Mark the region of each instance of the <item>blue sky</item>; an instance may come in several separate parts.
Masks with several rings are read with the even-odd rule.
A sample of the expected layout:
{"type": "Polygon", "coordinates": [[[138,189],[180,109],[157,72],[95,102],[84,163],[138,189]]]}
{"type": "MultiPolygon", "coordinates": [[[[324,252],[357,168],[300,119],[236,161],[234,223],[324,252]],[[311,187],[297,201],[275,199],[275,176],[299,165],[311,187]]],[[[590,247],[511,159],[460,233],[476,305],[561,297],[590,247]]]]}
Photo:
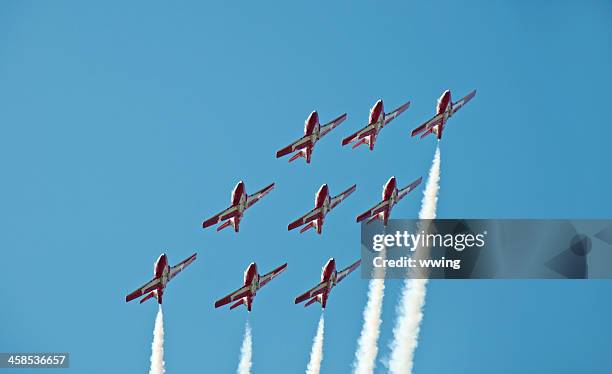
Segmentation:
{"type": "MultiPolygon", "coordinates": [[[[214,301],[240,285],[245,267],[254,260],[264,272],[287,261],[288,271],[257,294],[251,319],[254,343],[253,373],[289,373],[304,371],[320,311],[293,305],[293,298],[317,282],[322,264],[333,255],[341,268],[359,257],[359,228],[354,217],[379,199],[383,183],[394,174],[402,186],[427,172],[435,146],[433,139],[418,141],[409,137],[410,129],[432,115],[439,93],[450,87],[457,98],[475,87],[479,94],[448,125],[442,145],[442,172],[438,214],[442,218],[609,218],[611,205],[609,93],[612,81],[612,4],[608,1],[493,1],[384,2],[342,1],[235,3],[186,1],[176,4],[154,1],[88,3],[11,1],[0,4],[0,161],[3,177],[0,186],[3,266],[0,275],[0,351],[70,351],[72,373],[147,372],[156,304],[125,304],[124,295],[151,277],[153,261],[164,251],[173,264],[197,250],[199,260],[170,284],[164,301],[167,372],[235,372],[246,312],[213,309],[214,301]],[[239,234],[201,229],[201,221],[227,206],[231,189],[242,178],[251,193],[275,180],[278,188],[247,212],[239,234]],[[323,122],[348,111],[349,119],[317,145],[311,166],[274,159],[274,152],[300,136],[306,116],[316,108],[323,122]],[[334,194],[357,182],[357,191],[328,217],[323,236],[287,232],[285,225],[312,207],[315,190],[326,182],[334,194]],[[340,147],[340,140],[366,123],[369,108],[381,97],[389,111],[409,99],[413,106],[381,133],[374,152],[340,147]]],[[[497,372],[610,373],[609,354],[612,332],[612,283],[604,281],[431,281],[414,372],[497,372]]],[[[349,372],[361,324],[368,283],[355,274],[333,291],[327,312],[323,373],[349,372]]],[[[379,357],[387,356],[401,281],[387,282],[379,357]]],[[[406,198],[394,211],[394,218],[417,216],[421,192],[406,198]]]]}

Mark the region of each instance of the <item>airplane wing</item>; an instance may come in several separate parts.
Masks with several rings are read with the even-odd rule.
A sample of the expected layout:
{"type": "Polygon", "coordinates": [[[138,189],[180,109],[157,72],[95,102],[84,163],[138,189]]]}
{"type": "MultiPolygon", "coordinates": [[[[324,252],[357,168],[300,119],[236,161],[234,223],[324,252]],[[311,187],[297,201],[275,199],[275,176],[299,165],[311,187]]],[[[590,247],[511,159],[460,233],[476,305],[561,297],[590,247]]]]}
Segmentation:
{"type": "Polygon", "coordinates": [[[203,228],[205,228],[216,224],[224,220],[226,220],[233,217],[234,216],[239,214],[237,206],[232,206],[228,208],[219,213],[203,222],[203,228]]]}
{"type": "Polygon", "coordinates": [[[305,148],[311,145],[312,143],[309,137],[303,137],[282,149],[278,151],[277,150],[276,157],[278,158],[294,152],[301,149],[305,148]]]}
{"type": "Polygon", "coordinates": [[[360,266],[361,260],[359,260],[357,261],[345,269],[337,273],[337,281],[335,282],[339,282],[344,279],[344,278],[358,267],[360,266]]]}
{"type": "Polygon", "coordinates": [[[422,177],[419,177],[419,178],[404,188],[403,188],[398,191],[398,201],[400,200],[410,192],[420,185],[422,181],[422,177]]]}
{"type": "Polygon", "coordinates": [[[345,145],[350,143],[359,139],[361,139],[375,132],[375,126],[372,124],[370,124],[353,134],[347,137],[342,141],[342,145],[345,145]]]}
{"type": "Polygon", "coordinates": [[[476,90],[473,90],[473,91],[453,104],[452,109],[452,115],[456,112],[474,97],[476,93],[476,90]]]}
{"type": "Polygon", "coordinates": [[[179,273],[186,267],[192,263],[196,259],[197,253],[194,253],[186,259],[174,266],[170,268],[169,279],[171,279],[179,273]]]}
{"type": "Polygon", "coordinates": [[[370,217],[372,217],[378,214],[386,209],[389,204],[389,200],[384,200],[367,211],[358,216],[356,220],[358,222],[360,222],[370,217]]]}
{"type": "Polygon", "coordinates": [[[217,308],[249,295],[250,291],[249,287],[247,286],[243,286],[243,287],[215,302],[215,308],[217,308]]]}
{"type": "Polygon", "coordinates": [[[150,292],[158,287],[160,283],[160,278],[154,278],[154,279],[148,282],[144,285],[135,291],[126,296],[126,302],[128,302],[141,296],[150,292]]]}
{"type": "Polygon", "coordinates": [[[295,304],[297,304],[314,297],[322,293],[327,289],[328,283],[326,282],[322,282],[317,285],[295,299],[295,304]]]}
{"type": "Polygon", "coordinates": [[[385,115],[384,125],[388,124],[390,122],[394,119],[400,114],[404,112],[404,111],[408,109],[411,103],[409,100],[408,102],[391,112],[385,115]]]}
{"type": "Polygon", "coordinates": [[[321,217],[322,217],[322,211],[321,207],[317,207],[295,221],[289,224],[288,226],[288,230],[291,230],[296,228],[321,217]]]}
{"type": "Polygon", "coordinates": [[[320,128],[319,138],[322,138],[324,136],[347,119],[347,115],[345,112],[344,114],[340,116],[328,123],[324,125],[320,128]]]}
{"type": "Polygon", "coordinates": [[[330,204],[330,209],[332,209],[345,199],[356,190],[356,184],[353,185],[353,186],[336,196],[331,199],[330,204]]]}
{"type": "Polygon", "coordinates": [[[429,130],[443,121],[444,115],[443,113],[442,113],[435,116],[428,121],[416,128],[411,132],[411,136],[413,137],[419,134],[424,131],[429,130]]]}
{"type": "Polygon", "coordinates": [[[251,206],[261,199],[264,196],[274,189],[275,185],[275,183],[273,183],[261,190],[256,192],[255,193],[248,196],[247,199],[246,206],[247,208],[251,206]]]}
{"type": "Polygon", "coordinates": [[[265,285],[274,278],[284,271],[287,267],[287,263],[286,263],[266,274],[261,277],[259,283],[259,288],[263,287],[265,285]]]}

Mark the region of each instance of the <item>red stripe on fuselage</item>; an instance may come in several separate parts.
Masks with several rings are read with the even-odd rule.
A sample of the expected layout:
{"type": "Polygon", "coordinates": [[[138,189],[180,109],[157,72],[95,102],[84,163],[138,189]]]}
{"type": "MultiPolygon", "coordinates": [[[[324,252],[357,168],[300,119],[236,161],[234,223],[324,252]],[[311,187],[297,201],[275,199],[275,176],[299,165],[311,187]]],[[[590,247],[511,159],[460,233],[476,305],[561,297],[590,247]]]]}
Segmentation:
{"type": "Polygon", "coordinates": [[[371,109],[370,111],[369,124],[372,124],[377,122],[381,120],[382,115],[384,115],[384,106],[382,100],[378,100],[371,109]]]}
{"type": "Polygon", "coordinates": [[[323,205],[325,201],[329,196],[329,189],[327,184],[323,184],[320,188],[317,193],[315,199],[315,207],[317,208],[323,206],[323,205]]]}
{"type": "Polygon", "coordinates": [[[253,281],[257,274],[257,267],[256,263],[251,263],[247,268],[244,275],[244,284],[245,286],[250,285],[253,281]]]}
{"type": "Polygon", "coordinates": [[[392,176],[386,183],[383,189],[382,200],[385,201],[392,197],[394,191],[395,191],[397,186],[395,177],[392,176]]]}
{"type": "Polygon", "coordinates": [[[164,270],[168,265],[167,258],[166,254],[162,254],[157,260],[154,267],[154,276],[159,279],[162,275],[164,270]]]}
{"type": "Polygon", "coordinates": [[[442,113],[446,111],[451,102],[451,94],[450,90],[446,90],[441,96],[438,100],[436,111],[437,115],[442,113]]]}
{"type": "Polygon", "coordinates": [[[319,119],[317,111],[313,111],[309,116],[306,121],[305,124],[304,134],[306,135],[310,135],[314,132],[315,127],[319,125],[319,119]]]}
{"type": "Polygon", "coordinates": [[[328,261],[325,265],[322,270],[321,278],[321,282],[325,282],[329,281],[333,273],[336,271],[335,260],[336,259],[332,258],[328,260],[328,261]]]}
{"type": "Polygon", "coordinates": [[[242,196],[246,194],[246,191],[245,186],[243,181],[239,181],[232,192],[231,204],[233,205],[237,205],[240,203],[242,196]]]}

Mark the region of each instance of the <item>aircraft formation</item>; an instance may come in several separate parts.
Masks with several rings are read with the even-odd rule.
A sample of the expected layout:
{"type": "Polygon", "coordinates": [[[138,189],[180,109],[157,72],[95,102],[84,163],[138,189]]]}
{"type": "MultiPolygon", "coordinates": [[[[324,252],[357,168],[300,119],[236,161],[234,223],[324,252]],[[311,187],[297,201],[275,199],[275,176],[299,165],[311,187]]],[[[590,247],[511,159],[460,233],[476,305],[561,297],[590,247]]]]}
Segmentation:
{"type": "MultiPolygon", "coordinates": [[[[248,195],[244,181],[238,181],[231,194],[231,206],[202,222],[203,229],[217,224],[217,232],[231,226],[237,234],[246,211],[275,188],[275,182],[252,194],[248,195]]],[[[289,145],[276,152],[278,158],[294,153],[289,162],[303,157],[307,164],[311,164],[314,147],[317,142],[347,119],[347,113],[342,114],[324,125],[320,125],[318,111],[313,111],[305,121],[304,135],[289,145]]],[[[260,276],[256,263],[252,262],[244,272],[243,284],[239,289],[216,301],[214,305],[217,308],[231,303],[230,310],[243,304],[250,313],[254,298],[261,288],[285,271],[288,265],[286,263],[260,276]]],[[[325,216],[355,191],[357,186],[353,185],[337,195],[331,196],[328,184],[323,184],[315,194],[314,209],[287,225],[289,231],[301,227],[300,234],[312,228],[321,235],[325,216]]],[[[162,254],[154,264],[154,278],[135,291],[126,296],[126,303],[144,295],[140,303],[154,297],[161,305],[166,286],[178,273],[195,261],[197,254],[195,253],[173,267],[169,265],[166,254],[162,254]]],[[[389,113],[385,113],[383,101],[379,99],[370,110],[368,125],[342,140],[342,146],[353,143],[353,149],[365,144],[372,151],[382,129],[410,107],[410,100],[389,113]]],[[[378,220],[386,226],[394,206],[409,193],[417,188],[422,182],[421,176],[403,188],[398,187],[396,179],[393,175],[383,186],[382,200],[371,208],[355,218],[358,223],[367,219],[366,225],[378,220]]],[[[361,259],[342,270],[337,271],[335,258],[330,258],[322,268],[320,283],[294,299],[295,305],[307,300],[305,307],[317,302],[325,309],[329,295],[332,289],[349,274],[359,267],[361,259]]],[[[450,90],[445,90],[438,100],[435,115],[429,120],[412,130],[411,137],[421,134],[420,139],[432,133],[440,140],[449,119],[461,108],[475,96],[475,90],[455,102],[452,101],[450,90]]]]}

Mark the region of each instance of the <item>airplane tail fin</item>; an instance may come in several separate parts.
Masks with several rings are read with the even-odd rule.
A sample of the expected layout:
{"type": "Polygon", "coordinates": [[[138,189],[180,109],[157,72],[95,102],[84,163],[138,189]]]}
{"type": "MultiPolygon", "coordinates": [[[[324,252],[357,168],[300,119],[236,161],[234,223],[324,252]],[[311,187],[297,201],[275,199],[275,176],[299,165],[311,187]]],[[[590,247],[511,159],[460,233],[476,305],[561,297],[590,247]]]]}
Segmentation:
{"type": "Polygon", "coordinates": [[[244,304],[244,299],[240,299],[239,301],[235,303],[231,306],[230,305],[230,310],[231,310],[243,304],[244,304]]]}
{"type": "Polygon", "coordinates": [[[300,230],[300,233],[303,233],[308,230],[312,228],[314,228],[314,222],[311,222],[309,223],[304,227],[300,230]]]}

